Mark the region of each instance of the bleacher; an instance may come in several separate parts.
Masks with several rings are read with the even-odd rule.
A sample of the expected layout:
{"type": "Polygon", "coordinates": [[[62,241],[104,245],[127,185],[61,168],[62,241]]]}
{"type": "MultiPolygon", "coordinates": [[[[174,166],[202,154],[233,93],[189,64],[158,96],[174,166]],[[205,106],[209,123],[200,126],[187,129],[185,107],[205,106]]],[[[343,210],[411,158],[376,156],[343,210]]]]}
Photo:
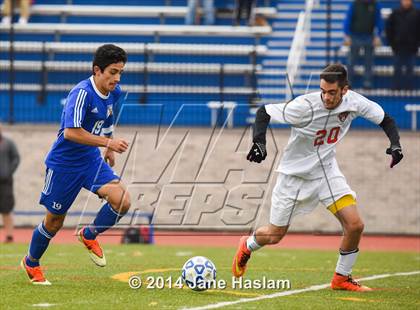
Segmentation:
{"type": "MultiPolygon", "coordinates": [[[[287,51],[290,51],[298,20],[299,13],[305,10],[305,0],[281,0],[277,2],[278,15],[272,21],[273,32],[269,35],[267,42],[268,51],[262,63],[264,73],[259,76],[258,83],[261,96],[263,102],[281,101],[285,99],[289,85],[287,85],[285,76],[288,57],[287,51]]],[[[420,99],[420,87],[413,91],[399,90],[401,91],[392,90],[393,59],[391,50],[384,39],[384,45],[375,49],[374,72],[375,83],[373,89],[367,90],[361,88],[361,78],[364,72],[362,66],[356,66],[356,83],[352,86],[356,90],[378,102],[389,112],[398,118],[400,127],[410,128],[410,114],[404,110],[404,105],[408,103],[418,103],[420,99]]],[[[295,96],[311,91],[319,89],[319,81],[317,75],[327,63],[326,41],[327,37],[326,30],[326,0],[313,1],[315,2],[310,23],[310,39],[306,44],[305,56],[298,70],[299,74],[293,83],[293,91],[295,96]]],[[[343,25],[345,14],[352,0],[333,0],[331,8],[331,46],[332,50],[330,56],[331,61],[338,61],[346,64],[349,48],[343,45],[343,25]]],[[[382,17],[386,20],[393,8],[399,6],[399,1],[393,0],[380,0],[382,17]]],[[[420,85],[420,52],[417,58],[415,72],[417,81],[415,85],[420,85]]],[[[357,119],[354,125],[373,126],[367,122],[357,119]]],[[[248,121],[253,121],[252,114],[248,121]]]]}
{"type": "MultiPolygon", "coordinates": [[[[255,104],[285,100],[287,93],[286,68],[299,13],[305,8],[305,0],[259,1],[256,13],[266,19],[270,26],[232,26],[233,1],[215,1],[217,12],[215,25],[210,26],[198,25],[189,26],[184,24],[187,0],[158,0],[140,1],[123,0],[116,6],[114,1],[68,1],[38,0],[32,7],[30,24],[13,24],[14,79],[16,91],[14,113],[16,122],[57,122],[62,108],[60,102],[75,83],[89,75],[93,51],[100,43],[116,43],[126,49],[130,57],[121,84],[128,93],[127,102],[142,105],[143,112],[148,112],[148,105],[159,104],[166,105],[171,114],[163,119],[169,120],[184,103],[200,106],[193,111],[204,115],[200,117],[185,118],[181,125],[210,125],[210,113],[206,103],[210,101],[234,101],[239,104],[235,111],[235,125],[244,125],[251,121],[255,104]]],[[[314,73],[320,72],[326,63],[325,0],[321,0],[319,6],[315,6],[312,13],[310,39],[304,60],[300,66],[299,74],[293,82],[294,95],[318,89],[318,78],[314,73]]],[[[420,97],[420,90],[411,92],[390,90],[392,78],[392,53],[388,46],[376,48],[375,68],[375,88],[369,91],[359,90],[376,100],[403,119],[401,126],[409,129],[409,115],[404,111],[402,103],[416,103],[420,97]]],[[[331,55],[331,59],[344,62],[348,49],[342,46],[342,21],[350,0],[332,1],[332,30],[331,43],[335,52],[331,55]]],[[[9,74],[10,26],[0,24],[0,102],[9,103],[9,74]]],[[[383,8],[382,13],[385,18],[398,1],[381,1],[383,8]]],[[[152,124],[160,120],[160,114],[148,113],[148,119],[140,121],[152,124]]],[[[7,120],[9,109],[0,109],[0,119],[7,120]]],[[[121,122],[136,123],[136,118],[122,117],[121,122]]],[[[360,78],[363,73],[363,67],[357,65],[356,72],[360,78]]],[[[415,72],[420,75],[420,59],[415,72]]],[[[357,90],[360,82],[354,85],[357,90]]]]}
{"type": "MultiPolygon", "coordinates": [[[[320,71],[326,63],[326,1],[322,0],[314,9],[312,14],[310,40],[308,45],[306,58],[302,66],[303,70],[300,80],[295,86],[299,94],[299,88],[306,89],[306,84],[307,70],[320,71]]],[[[297,20],[299,12],[304,9],[305,1],[300,1],[296,0],[292,1],[282,0],[278,5],[279,12],[278,19],[273,22],[273,32],[268,43],[269,51],[280,51],[287,50],[290,46],[297,20]]],[[[332,1],[331,45],[334,52],[331,55],[331,59],[345,63],[348,51],[348,47],[342,46],[343,42],[343,20],[349,4],[352,0],[342,0],[338,1],[332,1]]],[[[374,88],[380,92],[384,89],[389,89],[391,84],[392,64],[392,53],[390,47],[385,45],[375,49],[375,78],[377,82],[374,88]]],[[[286,69],[283,58],[277,59],[274,57],[263,62],[264,68],[271,69],[286,69]]],[[[385,20],[391,12],[391,8],[397,5],[399,1],[380,1],[382,8],[382,16],[385,20]]],[[[356,81],[355,89],[360,88],[360,81],[356,81]]],[[[355,71],[361,76],[362,70],[359,68],[355,71]]],[[[420,75],[420,66],[416,70],[417,74],[420,75]]],[[[389,96],[398,95],[398,91],[394,94],[390,92],[389,96]]],[[[413,95],[418,96],[418,93],[408,94],[406,95],[413,95]]],[[[420,65],[420,58],[416,64],[420,65]]],[[[278,84],[284,86],[284,80],[282,84],[278,84]]]]}
{"type": "MultiPolygon", "coordinates": [[[[211,26],[196,25],[190,26],[183,24],[187,12],[186,1],[144,1],[140,7],[137,2],[125,1],[116,6],[110,1],[40,1],[32,6],[30,23],[23,25],[13,24],[15,84],[15,121],[55,122],[59,119],[60,103],[74,83],[88,76],[91,69],[91,58],[96,47],[102,42],[114,42],[126,49],[129,55],[129,59],[122,82],[123,90],[128,92],[128,101],[145,104],[170,104],[169,110],[175,111],[183,104],[202,104],[211,100],[230,99],[244,103],[250,102],[251,95],[255,93],[256,84],[252,83],[256,71],[260,71],[262,58],[267,50],[262,38],[271,32],[270,26],[252,27],[232,27],[232,15],[226,13],[226,9],[233,9],[233,1],[216,2],[216,7],[225,7],[217,15],[216,24],[211,26]]],[[[0,48],[0,78],[8,82],[10,26],[2,24],[0,28],[1,37],[0,48]]],[[[276,14],[276,9],[261,1],[256,13],[267,18],[276,14]]],[[[1,102],[8,102],[9,82],[0,84],[1,102]]],[[[151,113],[147,122],[158,122],[159,116],[151,113]]],[[[0,118],[7,119],[8,109],[1,109],[0,118]]],[[[192,117],[191,124],[208,125],[192,117]]],[[[203,113],[210,114],[205,106],[203,113]]],[[[248,113],[246,106],[242,113],[248,113]]],[[[122,116],[122,122],[127,120],[122,116]]]]}

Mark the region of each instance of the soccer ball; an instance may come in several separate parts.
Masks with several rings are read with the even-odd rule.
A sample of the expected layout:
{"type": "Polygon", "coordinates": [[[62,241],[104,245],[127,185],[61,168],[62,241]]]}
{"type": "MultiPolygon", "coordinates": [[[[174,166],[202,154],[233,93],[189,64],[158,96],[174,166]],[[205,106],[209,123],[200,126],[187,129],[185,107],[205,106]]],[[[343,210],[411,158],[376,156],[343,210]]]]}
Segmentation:
{"type": "Polygon", "coordinates": [[[216,279],[216,268],[213,262],[207,258],[202,256],[196,256],[189,259],[184,265],[182,269],[182,278],[186,285],[193,290],[198,291],[203,291],[208,289],[216,279]]]}

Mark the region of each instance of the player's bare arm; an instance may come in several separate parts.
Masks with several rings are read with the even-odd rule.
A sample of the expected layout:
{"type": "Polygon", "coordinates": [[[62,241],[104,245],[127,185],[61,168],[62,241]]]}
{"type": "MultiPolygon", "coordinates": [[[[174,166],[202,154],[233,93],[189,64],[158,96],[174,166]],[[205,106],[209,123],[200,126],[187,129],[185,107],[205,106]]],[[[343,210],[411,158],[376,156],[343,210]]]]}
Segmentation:
{"type": "Polygon", "coordinates": [[[123,139],[115,138],[110,138],[93,135],[82,128],[66,128],[64,131],[64,138],[71,141],[81,144],[89,145],[91,146],[106,147],[110,150],[118,153],[122,153],[126,151],[128,147],[128,142],[123,139]]]}

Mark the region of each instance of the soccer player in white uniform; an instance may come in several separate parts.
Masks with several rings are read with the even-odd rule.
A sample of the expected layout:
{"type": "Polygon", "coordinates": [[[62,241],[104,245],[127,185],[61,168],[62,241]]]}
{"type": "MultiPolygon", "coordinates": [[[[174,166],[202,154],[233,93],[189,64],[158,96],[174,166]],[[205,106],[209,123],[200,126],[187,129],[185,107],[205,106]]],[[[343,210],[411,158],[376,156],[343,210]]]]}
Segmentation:
{"type": "Polygon", "coordinates": [[[254,126],[253,145],[247,157],[249,161],[259,163],[266,158],[266,131],[271,118],[281,123],[291,125],[291,135],[278,168],[279,175],[272,194],[270,224],[259,228],[250,236],[241,237],[237,252],[233,260],[232,271],[235,277],[241,277],[245,272],[247,262],[253,252],[268,244],[277,244],[287,232],[292,218],[297,214],[310,213],[320,202],[330,210],[341,223],[343,230],[343,237],[340,245],[338,262],[331,284],[332,289],[355,291],[367,291],[371,289],[356,282],[351,275],[359,250],[358,248],[364,225],[356,206],[356,195],[349,186],[339,168],[335,157],[336,145],[345,135],[350,127],[352,120],[360,116],[378,125],[384,130],[390,141],[390,146],[385,153],[392,155],[391,168],[403,158],[398,131],[394,121],[378,104],[349,89],[346,69],[341,64],[333,64],[325,68],[320,77],[320,91],[300,96],[288,103],[264,105],[258,109],[254,126]]]}

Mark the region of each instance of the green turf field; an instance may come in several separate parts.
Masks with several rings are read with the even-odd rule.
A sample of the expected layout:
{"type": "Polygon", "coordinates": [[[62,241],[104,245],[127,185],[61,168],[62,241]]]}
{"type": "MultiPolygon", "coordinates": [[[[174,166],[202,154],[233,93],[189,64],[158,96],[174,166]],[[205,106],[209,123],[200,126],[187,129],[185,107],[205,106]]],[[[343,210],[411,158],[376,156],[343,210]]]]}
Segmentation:
{"type": "MultiPolygon", "coordinates": [[[[29,309],[34,305],[62,309],[102,309],[106,308],[119,309],[141,309],[145,308],[164,309],[176,309],[203,306],[216,303],[234,301],[288,291],[280,290],[232,289],[230,267],[235,248],[175,247],[164,247],[141,245],[105,246],[108,264],[105,268],[96,267],[90,260],[86,251],[80,245],[51,245],[43,260],[43,265],[47,268],[46,275],[52,286],[32,286],[21,269],[17,267],[21,258],[27,249],[26,245],[1,245],[0,247],[0,273],[1,309],[29,309]],[[144,286],[137,290],[131,289],[126,281],[132,273],[139,274],[144,281],[149,276],[176,279],[180,274],[181,267],[188,258],[196,255],[202,255],[211,259],[216,265],[218,279],[225,279],[229,287],[223,290],[211,290],[203,292],[195,292],[187,288],[178,288],[148,289],[144,286]]],[[[361,309],[420,309],[420,275],[398,276],[363,282],[377,291],[365,293],[342,292],[325,289],[230,305],[229,309],[305,309],[347,309],[357,307],[361,309]]],[[[267,279],[280,280],[290,280],[291,291],[329,282],[335,267],[337,255],[332,251],[296,250],[284,250],[267,248],[253,254],[246,276],[247,279],[261,279],[264,275],[267,279]]],[[[361,252],[357,265],[353,272],[356,277],[367,277],[373,275],[415,271],[420,270],[420,253],[407,253],[361,252]]]]}

